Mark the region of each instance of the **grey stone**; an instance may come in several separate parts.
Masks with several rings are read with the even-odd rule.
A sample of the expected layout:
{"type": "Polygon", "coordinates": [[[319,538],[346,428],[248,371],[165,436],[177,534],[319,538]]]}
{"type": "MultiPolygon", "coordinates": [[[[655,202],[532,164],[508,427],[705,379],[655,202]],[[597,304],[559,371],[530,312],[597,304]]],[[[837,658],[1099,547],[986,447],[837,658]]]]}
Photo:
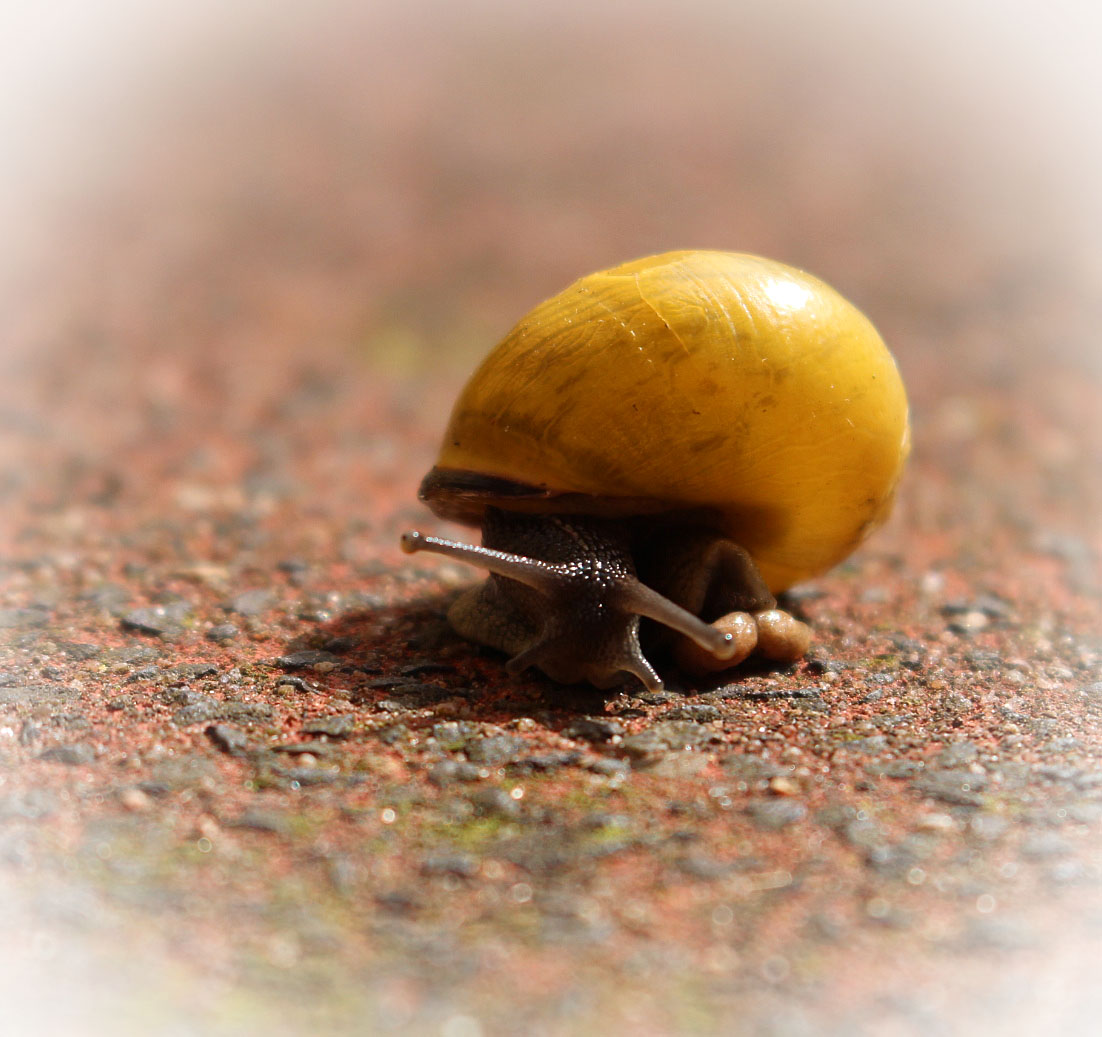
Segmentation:
{"type": "Polygon", "coordinates": [[[170,603],[131,610],[122,616],[121,623],[124,628],[144,633],[163,636],[177,633],[181,630],[192,612],[192,606],[183,600],[170,603]]]}
{"type": "Polygon", "coordinates": [[[520,815],[520,804],[502,789],[493,787],[478,790],[471,794],[470,801],[479,815],[512,818],[520,815]]]}
{"type": "Polygon", "coordinates": [[[986,948],[1000,950],[1022,950],[1034,947],[1037,943],[1037,936],[1034,929],[1021,920],[1007,917],[993,916],[971,920],[962,937],[962,943],[969,948],[986,948]]]}
{"type": "Polygon", "coordinates": [[[0,705],[16,705],[25,703],[39,705],[46,705],[74,698],[78,693],[61,685],[45,684],[24,684],[26,685],[0,686],[0,705]]]}
{"type": "Polygon", "coordinates": [[[215,675],[219,672],[217,665],[210,663],[184,663],[172,667],[168,672],[171,676],[188,680],[198,679],[215,675]]]}
{"type": "Polygon", "coordinates": [[[247,738],[246,733],[237,728],[222,724],[208,726],[205,732],[207,736],[217,748],[229,755],[236,756],[244,755],[247,744],[247,738]]]}
{"type": "Polygon", "coordinates": [[[793,768],[773,762],[755,754],[735,753],[723,757],[720,762],[723,769],[732,776],[748,783],[766,783],[772,778],[788,775],[793,768]]]}
{"type": "Polygon", "coordinates": [[[315,756],[326,756],[334,753],[334,746],[322,741],[301,741],[297,742],[288,742],[273,744],[267,748],[272,752],[292,756],[310,755],[315,756]]]}
{"type": "Polygon", "coordinates": [[[290,829],[290,824],[287,816],[281,813],[259,810],[248,810],[236,819],[226,822],[228,827],[248,829],[279,834],[286,834],[290,829]]]}
{"type": "Polygon", "coordinates": [[[979,752],[978,748],[973,742],[963,741],[944,747],[934,758],[934,763],[938,768],[950,769],[964,767],[976,760],[979,752]]]}
{"type": "Polygon", "coordinates": [[[314,735],[323,735],[332,738],[346,738],[354,732],[357,716],[350,714],[344,714],[318,718],[304,723],[302,729],[303,733],[314,735]]]}
{"type": "Polygon", "coordinates": [[[234,639],[239,636],[240,632],[239,628],[231,623],[222,623],[214,626],[207,630],[204,636],[209,640],[217,642],[226,642],[234,639]]]}
{"type": "Polygon", "coordinates": [[[177,726],[188,726],[194,724],[219,720],[245,722],[251,721],[260,722],[270,721],[274,715],[272,707],[264,703],[246,703],[235,700],[219,701],[204,695],[202,700],[192,705],[188,705],[174,713],[172,720],[177,726]]]}
{"type": "Polygon", "coordinates": [[[59,745],[46,750],[39,755],[39,759],[57,762],[72,766],[84,766],[93,763],[95,759],[95,753],[92,747],[84,742],[65,745],[59,745]]]}
{"type": "Polygon", "coordinates": [[[669,746],[657,733],[651,730],[624,737],[619,745],[624,754],[633,759],[639,760],[651,756],[655,756],[669,751],[669,746]]]}
{"type": "Polygon", "coordinates": [[[892,760],[869,764],[865,769],[870,775],[895,779],[910,779],[923,772],[924,766],[923,762],[906,759],[892,760]]]}
{"type": "Polygon", "coordinates": [[[468,758],[471,762],[497,766],[514,760],[528,747],[524,738],[508,735],[496,735],[468,741],[464,747],[468,758]]]}
{"type": "Polygon", "coordinates": [[[859,820],[855,819],[844,826],[839,833],[845,841],[855,846],[867,849],[873,847],[885,845],[886,839],[885,833],[879,825],[870,820],[859,820]]]}
{"type": "Polygon", "coordinates": [[[161,677],[162,673],[161,669],[156,666],[150,665],[136,669],[128,675],[125,680],[126,684],[157,680],[161,677]]]}
{"type": "Polygon", "coordinates": [[[104,651],[103,647],[97,644],[78,642],[66,642],[59,644],[59,648],[66,657],[76,661],[85,661],[96,657],[104,651]]]}
{"type": "Polygon", "coordinates": [[[338,767],[293,767],[291,768],[274,768],[274,773],[295,785],[303,787],[333,784],[341,780],[342,775],[338,767]]]}
{"type": "Polygon", "coordinates": [[[972,806],[982,805],[983,799],[980,794],[987,782],[986,776],[974,774],[965,770],[928,770],[913,781],[912,786],[915,790],[925,795],[953,805],[972,806]]]}
{"type": "Polygon", "coordinates": [[[715,730],[700,723],[687,720],[668,720],[660,722],[649,728],[648,732],[661,741],[668,749],[681,749],[698,748],[717,738],[715,730]]]}
{"type": "Polygon", "coordinates": [[[477,781],[484,777],[482,769],[473,763],[449,759],[440,761],[432,766],[428,774],[428,780],[435,785],[443,787],[459,782],[477,781]]]}
{"type": "Polygon", "coordinates": [[[704,703],[689,703],[669,709],[664,715],[665,720],[676,720],[691,721],[699,723],[708,723],[720,720],[722,716],[720,709],[715,705],[704,703]]]}
{"type": "Polygon", "coordinates": [[[753,800],[747,804],[747,812],[759,827],[771,830],[779,830],[802,820],[807,816],[807,809],[805,805],[792,799],[778,798],[753,800]]]}
{"type": "Polygon", "coordinates": [[[866,737],[843,742],[841,747],[852,752],[874,755],[885,752],[888,748],[888,737],[881,734],[866,737]]]}
{"type": "Polygon", "coordinates": [[[1041,832],[1029,836],[1021,844],[1020,851],[1023,856],[1033,859],[1046,859],[1065,856],[1071,853],[1071,846],[1069,842],[1055,832],[1041,832]]]}
{"type": "Polygon", "coordinates": [[[49,621],[49,611],[37,608],[17,608],[0,608],[0,629],[13,629],[42,627],[49,621]]]}
{"type": "Polygon", "coordinates": [[[257,616],[269,609],[276,600],[276,594],[270,589],[262,588],[243,591],[237,594],[224,603],[223,607],[226,611],[249,617],[257,616]]]}
{"type": "Polygon", "coordinates": [[[278,657],[273,661],[276,666],[286,669],[302,669],[325,663],[340,664],[342,660],[335,654],[321,650],[309,649],[290,653],[278,657]]]}
{"type": "Polygon", "coordinates": [[[618,779],[625,778],[630,772],[630,767],[626,761],[605,757],[601,757],[587,762],[587,768],[595,774],[618,779]]]}
{"type": "Polygon", "coordinates": [[[452,854],[426,858],[421,865],[421,874],[428,876],[442,876],[447,875],[464,878],[471,878],[477,873],[479,866],[478,860],[474,856],[467,854],[452,854]]]}
{"type": "Polygon", "coordinates": [[[661,777],[674,778],[686,778],[696,776],[706,768],[709,762],[706,754],[689,750],[675,750],[659,756],[642,759],[636,764],[639,768],[661,777]]]}
{"type": "Polygon", "coordinates": [[[390,687],[388,699],[396,702],[404,708],[421,708],[457,697],[459,693],[442,685],[430,683],[404,682],[390,687]]]}
{"type": "Polygon", "coordinates": [[[1010,822],[1000,815],[987,812],[976,813],[969,821],[968,830],[973,836],[984,841],[993,841],[1001,837],[1010,828],[1010,822]]]}
{"type": "Polygon", "coordinates": [[[567,725],[562,732],[565,737],[596,743],[609,740],[614,737],[623,735],[624,731],[623,725],[614,720],[598,717],[584,717],[576,720],[567,725]]]}
{"type": "Polygon", "coordinates": [[[585,758],[583,753],[570,750],[540,753],[522,757],[509,764],[508,771],[513,774],[548,773],[566,767],[574,766],[582,762],[585,758]]]}

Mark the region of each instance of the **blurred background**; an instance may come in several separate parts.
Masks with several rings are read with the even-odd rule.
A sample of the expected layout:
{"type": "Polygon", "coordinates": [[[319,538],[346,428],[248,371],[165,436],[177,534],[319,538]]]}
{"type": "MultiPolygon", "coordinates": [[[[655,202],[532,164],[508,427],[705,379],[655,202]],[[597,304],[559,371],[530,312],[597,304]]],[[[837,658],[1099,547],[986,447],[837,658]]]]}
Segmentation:
{"type": "Polygon", "coordinates": [[[135,394],[171,402],[201,386],[215,409],[246,415],[279,390],[275,372],[258,370],[257,356],[289,354],[354,373],[357,364],[400,377],[443,368],[459,373],[533,304],[584,272],[649,252],[700,246],[761,252],[811,269],[868,309],[910,374],[928,364],[953,367],[964,381],[1004,381],[1032,368],[1097,369],[1098,351],[1086,335],[1098,322],[1102,72],[1096,60],[1100,18],[1091,4],[974,1],[888,4],[860,0],[824,5],[798,0],[509,3],[498,0],[295,4],[60,0],[0,10],[0,168],[5,379],[28,407],[28,377],[59,420],[70,393],[102,410],[135,394]]]}
{"type": "Polygon", "coordinates": [[[521,314],[583,273],[643,254],[692,246],[754,251],[812,270],[865,308],[897,355],[913,397],[917,470],[934,450],[967,486],[969,472],[995,464],[1011,510],[1043,506],[1071,488],[1088,510],[1100,505],[1092,472],[1102,441],[1098,396],[1102,215],[1102,73],[1096,60],[1100,16],[1089,3],[971,0],[912,3],[688,0],[542,4],[496,0],[310,4],[55,0],[0,8],[0,423],[0,489],[43,495],[34,472],[63,465],[70,485],[138,505],[151,481],[202,479],[229,487],[254,472],[271,483],[331,459],[307,492],[335,508],[357,508],[356,487],[379,479],[410,500],[461,378],[521,314]],[[1023,437],[1044,461],[1041,481],[1019,470],[1023,437]]]}

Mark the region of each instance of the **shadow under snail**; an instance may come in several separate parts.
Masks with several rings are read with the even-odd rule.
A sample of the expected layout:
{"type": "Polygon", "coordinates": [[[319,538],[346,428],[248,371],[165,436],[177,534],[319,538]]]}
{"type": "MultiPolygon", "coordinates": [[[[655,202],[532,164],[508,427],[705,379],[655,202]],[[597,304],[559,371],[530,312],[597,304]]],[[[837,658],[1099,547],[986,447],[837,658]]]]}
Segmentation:
{"type": "Polygon", "coordinates": [[[448,555],[491,572],[484,583],[461,594],[448,613],[459,634],[510,654],[511,675],[535,665],[556,681],[612,687],[627,671],[655,691],[663,685],[640,644],[640,618],[648,618],[647,652],[667,649],[683,669],[697,673],[725,669],[755,652],[776,662],[794,662],[809,648],[810,630],[776,605],[775,594],[840,562],[887,516],[909,447],[908,406],[896,363],[867,317],[830,287],[805,272],[755,255],[685,250],[645,258],[582,278],[529,313],[483,361],[455,403],[437,463],[421,483],[420,496],[439,517],[482,527],[481,548],[412,531],[402,536],[402,549],[448,555]]]}

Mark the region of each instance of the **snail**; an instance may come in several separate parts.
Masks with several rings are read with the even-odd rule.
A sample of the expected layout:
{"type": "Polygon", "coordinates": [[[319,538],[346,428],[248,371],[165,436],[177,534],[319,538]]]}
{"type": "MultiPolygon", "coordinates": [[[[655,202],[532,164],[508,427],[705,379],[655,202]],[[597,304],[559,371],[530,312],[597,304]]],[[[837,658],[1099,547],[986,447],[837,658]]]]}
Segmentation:
{"type": "Polygon", "coordinates": [[[402,550],[440,553],[488,570],[489,578],[457,598],[448,619],[459,634],[508,653],[511,675],[535,665],[555,681],[611,687],[630,673],[653,691],[664,685],[640,643],[641,617],[686,670],[698,673],[730,667],[755,650],[768,659],[792,663],[808,650],[807,626],[776,607],[776,594],[841,562],[888,515],[909,447],[908,404],[895,362],[868,318],[827,284],[800,270],[754,255],[714,251],[678,251],[644,258],[584,277],[530,312],[483,361],[457,399],[436,464],[421,483],[419,496],[439,517],[482,527],[481,548],[414,531],[402,535],[402,550]]]}

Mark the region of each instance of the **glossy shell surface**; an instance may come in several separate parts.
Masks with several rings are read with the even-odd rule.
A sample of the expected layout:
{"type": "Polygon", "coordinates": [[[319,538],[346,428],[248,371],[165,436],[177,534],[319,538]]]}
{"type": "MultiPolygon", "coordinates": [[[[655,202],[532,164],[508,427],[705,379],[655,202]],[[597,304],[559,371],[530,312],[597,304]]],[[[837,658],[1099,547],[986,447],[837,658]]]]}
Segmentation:
{"type": "Polygon", "coordinates": [[[751,553],[774,593],[838,563],[887,515],[909,446],[907,399],[895,362],[871,323],[860,311],[818,278],[780,263],[747,254],[691,250],[652,256],[584,277],[530,312],[485,359],[456,401],[436,471],[472,472],[565,494],[582,494],[603,500],[607,510],[630,513],[642,499],[659,509],[703,508],[714,512],[723,530],[751,553]]]}

